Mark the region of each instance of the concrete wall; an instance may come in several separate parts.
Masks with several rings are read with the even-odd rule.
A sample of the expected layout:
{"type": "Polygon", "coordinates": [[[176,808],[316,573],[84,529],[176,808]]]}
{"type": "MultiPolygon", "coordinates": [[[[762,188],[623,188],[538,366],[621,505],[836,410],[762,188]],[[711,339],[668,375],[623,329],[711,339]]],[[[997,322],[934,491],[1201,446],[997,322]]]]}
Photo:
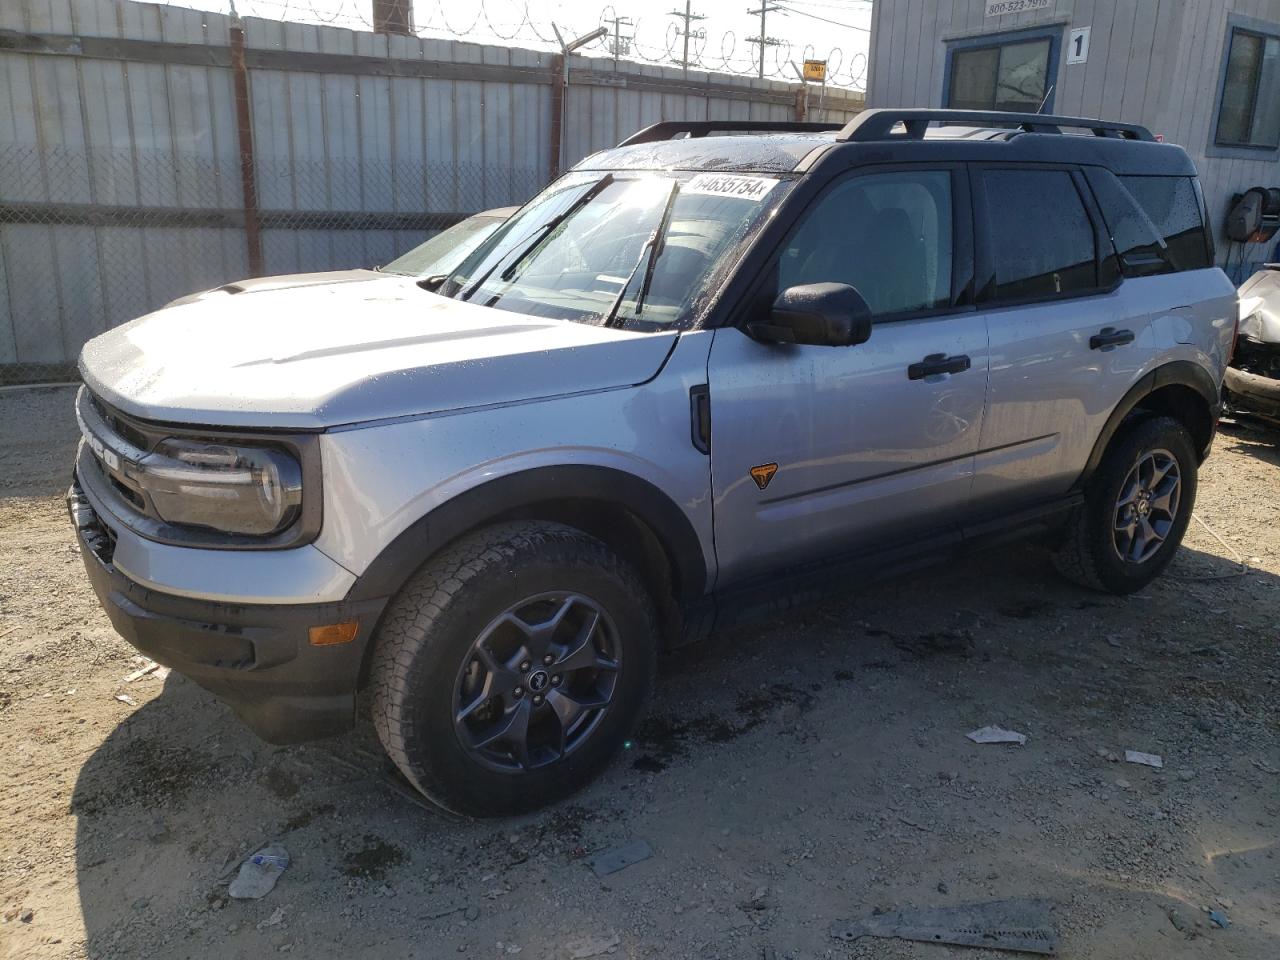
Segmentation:
{"type": "Polygon", "coordinates": [[[1280,35],[1280,0],[1056,0],[1044,11],[986,17],[987,0],[878,0],[874,8],[868,96],[869,106],[942,106],[948,42],[1046,25],[1060,31],[1064,50],[1071,27],[1091,27],[1088,62],[1068,65],[1061,56],[1056,73],[1052,112],[1140,123],[1187,149],[1199,169],[1213,223],[1219,238],[1219,262],[1246,263],[1271,258],[1271,251],[1258,246],[1243,250],[1227,243],[1222,229],[1232,195],[1255,185],[1280,186],[1280,152],[1228,151],[1213,145],[1213,126],[1232,15],[1266,23],[1280,35]]]}
{"type": "MultiPolygon", "coordinates": [[[[230,17],[126,0],[0,0],[0,372],[72,362],[85,339],[190,291],[239,279],[249,273],[231,54],[230,17]]],[[[249,18],[243,22],[264,272],[271,274],[383,263],[464,214],[526,200],[550,180],[552,57],[545,52],[395,36],[249,18]]],[[[562,168],[661,119],[792,119],[795,111],[795,84],[575,56],[571,59],[562,168]]],[[[828,90],[829,119],[846,119],[861,107],[861,95],[828,90]]]]}

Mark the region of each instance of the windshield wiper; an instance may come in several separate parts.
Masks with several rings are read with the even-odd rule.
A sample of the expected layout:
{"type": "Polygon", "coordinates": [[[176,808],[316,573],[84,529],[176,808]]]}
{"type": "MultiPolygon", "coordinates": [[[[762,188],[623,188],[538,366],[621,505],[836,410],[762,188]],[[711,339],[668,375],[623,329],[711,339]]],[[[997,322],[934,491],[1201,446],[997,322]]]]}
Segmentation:
{"type": "MultiPolygon", "coordinates": [[[[590,202],[613,182],[615,176],[610,172],[593,185],[574,201],[570,206],[537,229],[535,237],[521,249],[516,257],[499,277],[503,280],[509,282],[515,277],[518,267],[534,253],[562,223],[590,202]]],[[[468,300],[506,260],[505,256],[499,259],[480,277],[461,294],[460,299],[468,300]]]]}
{"type": "Polygon", "coordinates": [[[646,269],[636,298],[634,316],[638,317],[642,312],[645,299],[652,281],[657,261],[665,244],[665,239],[680,184],[674,180],[658,223],[644,245],[635,265],[627,277],[602,321],[602,326],[611,327],[617,325],[617,313],[632,282],[643,265],[646,269]]]}

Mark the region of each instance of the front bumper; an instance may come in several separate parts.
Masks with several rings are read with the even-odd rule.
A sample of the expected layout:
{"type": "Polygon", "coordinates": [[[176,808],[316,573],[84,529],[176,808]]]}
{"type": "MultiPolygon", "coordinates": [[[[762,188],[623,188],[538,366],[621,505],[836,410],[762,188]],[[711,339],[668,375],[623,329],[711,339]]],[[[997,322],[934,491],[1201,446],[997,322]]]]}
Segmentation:
{"type": "Polygon", "coordinates": [[[1280,381],[1229,366],[1225,371],[1224,386],[1233,406],[1245,412],[1254,413],[1273,418],[1280,417],[1280,381]]]}
{"type": "Polygon", "coordinates": [[[349,729],[353,724],[355,698],[366,650],[387,598],[304,604],[243,604],[181,596],[155,591],[128,578],[113,563],[117,539],[74,481],[67,495],[70,514],[90,582],[116,630],[143,654],[182,673],[226,702],[251,729],[270,743],[290,743],[319,738],[349,729]],[[329,646],[311,646],[308,628],[352,620],[360,622],[353,641],[329,646]]]}

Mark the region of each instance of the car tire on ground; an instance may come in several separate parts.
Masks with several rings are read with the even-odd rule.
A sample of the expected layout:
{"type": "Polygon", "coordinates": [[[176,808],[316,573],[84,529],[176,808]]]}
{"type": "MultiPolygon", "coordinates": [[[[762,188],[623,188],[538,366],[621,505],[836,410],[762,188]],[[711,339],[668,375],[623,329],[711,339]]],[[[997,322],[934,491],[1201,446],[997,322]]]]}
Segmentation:
{"type": "Polygon", "coordinates": [[[1129,594],[1142,588],[1166,568],[1175,555],[1191,517],[1197,489],[1198,461],[1191,436],[1183,425],[1172,418],[1156,416],[1136,421],[1114,439],[1085,489],[1085,503],[1073,512],[1054,560],[1060,573],[1082,585],[1118,594],[1129,594]]]}
{"type": "Polygon", "coordinates": [[[596,775],[622,745],[650,695],[656,670],[658,633],[654,606],[639,576],[599,539],[558,523],[521,521],[484,528],[449,547],[422,567],[393,599],[376,641],[370,674],[373,721],[384,748],[403,774],[430,799],[449,810],[475,816],[504,816],[528,811],[565,797],[596,775]]]}

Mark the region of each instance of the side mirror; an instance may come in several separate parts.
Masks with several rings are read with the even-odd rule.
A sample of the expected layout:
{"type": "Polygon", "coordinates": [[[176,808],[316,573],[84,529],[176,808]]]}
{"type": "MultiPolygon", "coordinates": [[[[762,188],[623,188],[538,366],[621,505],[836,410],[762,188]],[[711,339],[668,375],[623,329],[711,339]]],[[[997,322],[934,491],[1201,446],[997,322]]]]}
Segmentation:
{"type": "Polygon", "coordinates": [[[851,346],[866,342],[872,333],[871,309],[855,288],[846,284],[825,282],[793,286],[783,291],[776,299],[767,322],[747,324],[746,331],[752,338],[762,342],[831,346],[851,346]]]}

